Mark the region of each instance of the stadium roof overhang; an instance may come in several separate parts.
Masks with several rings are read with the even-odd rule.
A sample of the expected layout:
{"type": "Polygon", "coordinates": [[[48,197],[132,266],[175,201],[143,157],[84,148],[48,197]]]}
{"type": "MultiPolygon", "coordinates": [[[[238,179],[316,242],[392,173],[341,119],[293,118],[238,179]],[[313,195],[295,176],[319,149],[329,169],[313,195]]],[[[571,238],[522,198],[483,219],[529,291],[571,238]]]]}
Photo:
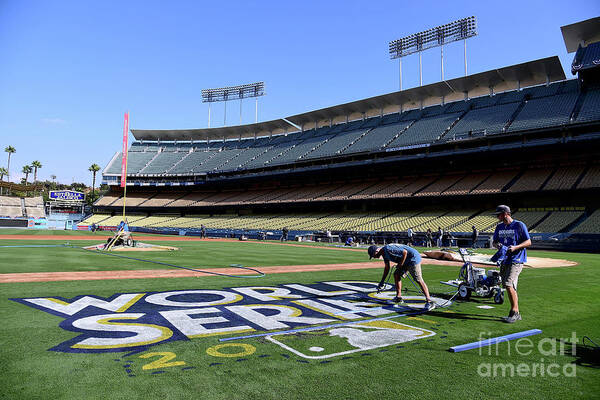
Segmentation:
{"type": "Polygon", "coordinates": [[[374,110],[382,113],[391,107],[400,107],[406,104],[440,104],[443,98],[450,98],[475,92],[481,94],[481,90],[489,90],[496,87],[502,87],[504,91],[521,87],[537,85],[566,79],[559,57],[555,56],[528,62],[422,86],[312,111],[276,120],[252,124],[215,128],[178,130],[148,130],[132,129],[133,136],[138,140],[159,141],[191,141],[233,139],[298,131],[304,124],[315,124],[321,121],[330,121],[355,114],[366,114],[374,110]]]}
{"type": "Polygon", "coordinates": [[[147,130],[131,129],[133,136],[138,140],[159,141],[184,141],[221,140],[224,138],[229,139],[243,137],[250,137],[256,134],[261,136],[273,133],[279,133],[299,130],[283,119],[279,119],[259,123],[233,126],[229,126],[214,128],[194,129],[172,130],[147,130]]]}
{"type": "Polygon", "coordinates": [[[562,26],[561,30],[566,48],[568,53],[571,53],[576,51],[581,44],[583,48],[591,43],[600,42],[600,17],[596,17],[590,19],[578,22],[573,24],[562,26]]]}
{"type": "Polygon", "coordinates": [[[558,58],[556,56],[483,72],[450,80],[417,87],[331,107],[292,116],[287,119],[299,125],[312,122],[319,119],[332,119],[342,115],[347,115],[359,112],[364,112],[370,109],[384,109],[390,106],[405,104],[426,102],[433,98],[447,97],[457,93],[468,93],[477,88],[492,88],[497,86],[501,83],[515,83],[510,87],[529,86],[566,79],[563,69],[558,58]]]}

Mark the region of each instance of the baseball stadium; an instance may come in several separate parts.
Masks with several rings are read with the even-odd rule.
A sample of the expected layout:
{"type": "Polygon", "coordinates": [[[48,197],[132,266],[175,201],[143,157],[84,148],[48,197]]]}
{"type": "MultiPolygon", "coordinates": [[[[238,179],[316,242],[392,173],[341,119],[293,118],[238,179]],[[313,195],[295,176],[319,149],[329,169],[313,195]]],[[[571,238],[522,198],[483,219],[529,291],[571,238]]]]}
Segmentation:
{"type": "MultiPolygon", "coordinates": [[[[2,312],[2,399],[136,399],[336,399],[543,398],[588,399],[600,397],[600,174],[600,17],[558,27],[573,64],[565,71],[558,56],[545,57],[475,73],[467,73],[467,40],[477,35],[477,17],[469,17],[389,42],[389,56],[394,60],[454,41],[465,42],[465,76],[402,89],[370,97],[271,120],[236,125],[190,129],[130,129],[126,112],[122,144],[114,139],[113,157],[101,168],[101,183],[109,189],[89,207],[84,207],[82,193],[56,191],[49,201],[36,197],[0,195],[0,308],[2,312]],[[526,226],[525,239],[506,243],[501,226],[516,221],[526,226]],[[506,267],[502,258],[526,248],[526,256],[506,267]],[[502,270],[519,264],[517,301],[515,278],[502,270]]],[[[203,101],[207,104],[264,96],[265,82],[202,90],[203,101]]],[[[2,188],[19,188],[16,184],[2,182],[2,188]]]]}

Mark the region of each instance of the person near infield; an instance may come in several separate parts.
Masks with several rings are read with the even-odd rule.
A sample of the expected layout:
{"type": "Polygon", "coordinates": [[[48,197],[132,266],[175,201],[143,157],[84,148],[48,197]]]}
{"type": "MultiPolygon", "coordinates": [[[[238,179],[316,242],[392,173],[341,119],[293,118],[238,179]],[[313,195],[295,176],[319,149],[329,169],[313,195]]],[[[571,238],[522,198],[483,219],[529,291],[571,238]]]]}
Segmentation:
{"type": "Polygon", "coordinates": [[[431,300],[428,288],[422,277],[421,266],[421,257],[419,252],[410,246],[399,244],[388,244],[380,248],[372,244],[368,249],[369,258],[378,258],[382,257],[385,265],[382,277],[377,289],[380,290],[384,287],[386,278],[390,270],[390,262],[397,263],[394,273],[396,295],[393,302],[401,303],[403,302],[401,294],[402,282],[402,278],[406,277],[409,273],[419,285],[426,298],[425,311],[429,311],[436,307],[431,300]]]}
{"type": "Polygon", "coordinates": [[[518,279],[524,264],[527,260],[527,255],[526,248],[531,246],[531,241],[527,227],[523,222],[513,219],[511,215],[511,211],[509,207],[505,205],[499,205],[496,209],[495,213],[500,222],[496,227],[493,237],[493,246],[497,248],[502,255],[498,261],[500,264],[500,273],[504,287],[505,287],[511,304],[511,308],[508,316],[503,319],[506,323],[513,323],[522,319],[519,309],[517,290],[518,279]]]}

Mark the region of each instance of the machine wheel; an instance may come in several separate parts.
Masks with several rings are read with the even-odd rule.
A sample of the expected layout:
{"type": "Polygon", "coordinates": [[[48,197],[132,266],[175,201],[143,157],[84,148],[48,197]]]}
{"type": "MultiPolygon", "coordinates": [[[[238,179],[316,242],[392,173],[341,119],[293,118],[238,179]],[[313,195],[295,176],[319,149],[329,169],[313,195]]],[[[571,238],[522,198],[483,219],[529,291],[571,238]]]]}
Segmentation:
{"type": "Polygon", "coordinates": [[[494,296],[494,302],[497,304],[503,304],[504,300],[504,294],[501,289],[498,289],[497,288],[496,293],[494,296]]]}
{"type": "Polygon", "coordinates": [[[131,247],[133,247],[133,240],[131,238],[127,238],[126,242],[126,246],[131,247]]]}
{"type": "Polygon", "coordinates": [[[465,283],[461,283],[458,287],[458,295],[460,299],[465,300],[469,300],[472,291],[465,283]]]}
{"type": "Polygon", "coordinates": [[[495,291],[492,289],[490,289],[486,286],[483,287],[484,294],[486,292],[488,293],[483,297],[490,298],[493,296],[494,296],[495,291]]]}

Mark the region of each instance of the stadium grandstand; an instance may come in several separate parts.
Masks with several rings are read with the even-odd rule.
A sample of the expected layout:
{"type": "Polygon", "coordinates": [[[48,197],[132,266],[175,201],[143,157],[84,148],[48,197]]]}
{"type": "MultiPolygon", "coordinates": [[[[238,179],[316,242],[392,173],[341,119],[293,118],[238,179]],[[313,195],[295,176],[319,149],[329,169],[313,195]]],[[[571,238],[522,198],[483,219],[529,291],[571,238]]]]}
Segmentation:
{"type": "MultiPolygon", "coordinates": [[[[574,47],[573,78],[568,80],[557,56],[540,59],[273,120],[246,125],[190,130],[130,130],[135,139],[128,152],[126,201],[120,184],[123,153],[116,152],[103,171],[103,181],[111,190],[94,204],[94,214],[80,224],[81,230],[92,224],[111,229],[120,222],[124,201],[127,207],[127,218],[134,231],[197,235],[203,225],[214,236],[280,237],[283,226],[289,228],[291,236],[354,235],[361,240],[404,240],[409,227],[421,238],[427,229],[451,231],[455,239],[467,241],[473,225],[481,232],[481,245],[487,244],[497,222],[491,211],[500,203],[510,204],[516,217],[529,225],[536,247],[566,245],[599,239],[600,143],[600,43],[587,43],[574,47]]],[[[563,34],[568,49],[577,33],[576,29],[563,34]]]]}

